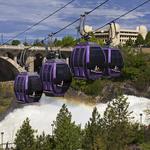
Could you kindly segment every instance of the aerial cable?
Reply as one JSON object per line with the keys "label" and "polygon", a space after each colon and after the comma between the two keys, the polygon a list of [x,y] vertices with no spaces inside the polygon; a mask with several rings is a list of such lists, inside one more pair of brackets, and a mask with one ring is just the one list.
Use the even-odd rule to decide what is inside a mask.
{"label": "aerial cable", "polygon": [[93,32],[95,32],[103,28],[111,23],[115,22],[125,16],[137,9],[142,6],[148,3],[149,1],[150,3],[150,0],[148,0],[138,5],[134,8],[130,10],[116,18],[107,23],[102,26],[98,28]]}
{"label": "aerial cable", "polygon": [[[55,32],[53,32],[43,39],[43,41],[44,41],[52,37],[60,32],[64,30],[75,23],[80,20],[80,16],[79,18],[70,23],[62,28]],[[105,1],[97,6],[91,10],[92,11],[87,12],[87,15],[91,13],[103,5],[109,1],[110,0],[105,0]],[[26,49],[29,49],[33,47],[34,46],[31,46]]]}
{"label": "aerial cable", "polygon": [[[53,33],[53,35],[55,35],[64,30],[75,23],[80,20],[80,16],[79,18],[75,20],[69,24],[65,26],[59,30]],[[102,6],[110,0],[106,0],[100,4],[91,10],[91,11],[85,13],[88,15],[95,11],[97,9]]]}
{"label": "aerial cable", "polygon": [[[100,29],[101,29],[106,26],[113,22],[114,22],[127,15],[133,11],[139,8],[149,2],[150,2],[150,0],[148,0],[144,2],[132,9],[125,13],[121,15],[115,19],[114,19],[111,21],[98,28],[93,32],[95,32]],[[49,35],[43,39],[44,41],[48,39],[50,37],[57,34],[65,29],[75,23],[81,19],[79,18],[77,19],[71,23],[65,26],[61,29],[52,34]],[[94,11],[94,10],[98,8],[110,0],[108,0],[104,1],[104,2],[93,9],[87,14],[89,14]],[[33,47],[34,46],[30,46],[30,47],[27,48],[29,49]]]}
{"label": "aerial cable", "polygon": [[[57,31],[50,34],[41,41],[45,41],[50,38],[62,31],[64,30],[75,23],[80,20],[80,16],[79,18],[70,23]],[[105,0],[105,1],[101,3],[90,11],[85,13],[87,14],[85,15],[88,15],[95,11],[97,9],[102,6],[109,1],[111,0]],[[32,48],[33,47],[35,46],[30,46],[25,50],[28,50]]]}
{"label": "aerial cable", "polygon": [[72,0],[70,1],[66,4],[53,12],[39,21],[34,24],[23,31],[16,35],[10,39],[8,40],[4,43],[1,45],[4,45],[13,40],[19,36],[30,30],[34,27],[38,25],[42,22],[44,21],[58,12],[63,9],[67,6],[75,1],[76,0]]}

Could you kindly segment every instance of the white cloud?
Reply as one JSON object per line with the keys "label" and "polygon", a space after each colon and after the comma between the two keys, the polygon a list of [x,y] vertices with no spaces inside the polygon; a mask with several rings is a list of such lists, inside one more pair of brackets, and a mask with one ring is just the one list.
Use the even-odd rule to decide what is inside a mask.
{"label": "white cloud", "polygon": [[[0,22],[3,23],[4,21],[11,22],[24,22],[26,27],[26,28],[42,19],[42,18],[46,16],[55,10],[59,8],[68,2],[70,1],[68,0],[16,0],[11,0],[3,1],[5,0],[0,0],[0,15],[1,13]],[[77,0],[66,8],[65,9],[46,20],[36,27],[31,30],[30,33],[34,33],[39,31],[37,30],[45,30],[45,35],[47,31],[52,32],[50,31],[54,32],[57,30],[61,28],[80,16],[80,14],[86,11],[88,11],[98,3],[99,2],[93,1],[88,1],[83,5],[81,4],[81,0]],[[91,24],[95,27],[101,26],[104,21],[107,21],[113,19],[126,12],[130,9],[129,8],[125,8],[119,7],[116,3],[116,5],[110,7],[109,4],[108,4],[103,7],[100,8],[90,15],[87,19],[89,24]],[[145,16],[146,15],[150,14],[150,11],[146,10],[145,11],[139,10],[138,10],[129,14],[123,18],[121,19],[126,21],[130,20],[135,19],[135,20]],[[11,35],[15,35],[15,33],[19,33],[21,29],[17,32],[17,27],[16,30],[11,32],[7,34],[7,36]],[[73,26],[69,27],[69,29],[74,29],[75,33],[77,31],[73,28],[78,25],[76,24]],[[24,30],[25,29],[23,25],[22,30]]]}

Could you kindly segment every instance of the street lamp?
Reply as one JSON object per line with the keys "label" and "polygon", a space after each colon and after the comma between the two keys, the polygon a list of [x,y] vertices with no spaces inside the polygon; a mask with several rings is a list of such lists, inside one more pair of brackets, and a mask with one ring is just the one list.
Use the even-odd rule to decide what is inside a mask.
{"label": "street lamp", "polygon": [[52,136],[53,136],[54,124],[53,123],[51,124],[52,128]]}
{"label": "street lamp", "polygon": [[142,126],[142,117],[143,115],[144,114],[140,113],[140,123]]}
{"label": "street lamp", "polygon": [[1,132],[1,146],[3,150],[3,140],[4,132]]}

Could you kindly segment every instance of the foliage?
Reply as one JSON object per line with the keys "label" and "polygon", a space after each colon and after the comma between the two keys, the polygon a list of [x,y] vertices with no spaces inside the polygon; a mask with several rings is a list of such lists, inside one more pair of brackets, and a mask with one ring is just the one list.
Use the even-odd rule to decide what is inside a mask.
{"label": "foliage", "polygon": [[85,90],[87,86],[87,81],[83,80],[81,80],[73,79],[71,84],[71,88],[72,87],[76,90],[78,90],[85,91]]}
{"label": "foliage", "polygon": [[[121,83],[123,82],[127,82],[131,84],[135,89],[141,92],[147,90],[150,84],[150,56],[149,54],[145,54],[141,52],[135,50],[134,48],[130,47],[120,47],[123,56],[124,62],[124,67],[122,70],[122,75],[119,79],[118,77],[118,82],[120,79]],[[79,90],[85,93],[86,94],[94,96],[100,95],[108,83],[110,84],[114,81],[113,85],[118,87],[119,85],[114,83],[117,83],[117,80],[103,79],[98,79],[100,80],[93,81],[77,80],[73,80],[72,84],[71,85],[75,90]]]}
{"label": "foliage", "polygon": [[6,112],[6,109],[7,111],[10,107],[13,101],[13,98],[8,97],[10,98],[6,97],[8,98],[4,97],[0,97],[0,114],[4,112]]}
{"label": "foliage", "polygon": [[130,143],[128,144],[136,144],[136,145],[144,142],[144,126],[142,126],[142,125],[138,123],[133,123],[135,124],[131,124],[130,129]]}
{"label": "foliage", "polygon": [[66,36],[62,39],[61,43],[62,47],[67,47],[76,45],[75,44],[75,39],[73,37],[68,35],[69,36]]}
{"label": "foliage", "polygon": [[11,43],[11,45],[18,46],[21,42],[18,40],[13,40]]}
{"label": "foliage", "polygon": [[44,46],[44,41],[42,41],[38,39],[37,39],[33,42],[33,46]]}
{"label": "foliage", "polygon": [[16,148],[14,149],[19,150],[28,150],[34,145],[35,141],[34,133],[37,131],[33,130],[31,126],[30,127],[30,123],[29,118],[26,118],[26,119],[23,123],[19,130],[17,131],[15,141]]}
{"label": "foliage", "polygon": [[45,135],[44,131],[42,134],[42,135],[37,136],[36,139],[35,143],[34,144],[31,149],[32,150],[53,150],[55,147],[55,142],[53,137],[49,135]]}
{"label": "foliage", "polygon": [[146,36],[145,40],[145,44],[146,46],[150,46],[150,31],[149,31]]}
{"label": "foliage", "polygon": [[123,74],[123,78],[126,80],[131,80],[136,89],[141,90],[139,91],[147,89],[150,84],[150,59],[150,55],[141,53],[142,52],[136,52],[130,48],[122,48],[123,52],[124,62]]}
{"label": "foliage", "polygon": [[80,126],[75,125],[75,122],[72,122],[72,116],[64,103],[57,116],[56,121],[54,121],[54,135],[45,135],[44,131],[43,134],[35,137],[34,135],[35,131],[31,127],[29,123],[29,119],[28,118],[24,121],[22,126],[17,132],[15,140],[16,150],[75,150],[79,149],[88,150],[123,150],[128,149],[128,145],[129,146],[133,147],[134,145],[139,146],[145,150],[149,149],[150,143],[149,144],[150,138],[150,128],[136,123],[132,124],[130,121],[132,112],[128,112],[129,103],[127,103],[127,98],[121,95],[120,95],[115,99],[109,103],[106,109],[102,118],[98,112],[97,108],[94,108],[91,117],[84,127],[86,128],[81,131]]}
{"label": "foliage", "polygon": [[98,113],[97,108],[94,108],[93,112],[92,113],[92,117],[85,126],[84,136],[83,141],[83,149],[90,150],[103,150],[105,148],[103,138],[102,139],[103,131],[103,123],[101,117],[100,119],[100,114]]}
{"label": "foliage", "polygon": [[128,38],[130,39],[126,41],[126,46],[133,46],[134,44],[131,38]]}
{"label": "foliage", "polygon": [[129,105],[127,102],[127,98],[121,95],[122,96],[118,96],[118,98],[114,100],[110,103],[109,104],[104,113],[104,119],[105,135],[105,139],[106,149],[109,150],[113,149],[116,150],[124,150],[126,146],[130,141],[130,135],[129,131],[130,127],[129,118],[131,114],[131,112],[128,112],[128,109]]}
{"label": "foliage", "polygon": [[57,116],[56,121],[54,121],[54,133],[56,144],[56,150],[73,150],[81,148],[81,131],[80,126],[75,125],[75,122],[72,122],[72,116],[70,112],[68,110],[65,104],[64,104],[60,110]]}
{"label": "foliage", "polygon": [[104,44],[104,41],[101,39],[97,38],[94,36],[92,36],[89,40],[90,42],[94,42],[101,46],[105,45]]}
{"label": "foliage", "polygon": [[57,37],[54,41],[54,46],[59,47],[63,46],[62,45],[62,41],[57,39]]}
{"label": "foliage", "polygon": [[143,37],[140,33],[137,37],[137,38],[135,42],[135,46],[145,45],[144,44],[145,42]]}
{"label": "foliage", "polygon": [[71,88],[72,86],[75,90],[79,90],[85,93],[85,94],[95,96],[100,95],[103,89],[106,85],[107,84],[111,82],[109,80],[101,79],[94,81],[89,81],[81,80],[73,79],[72,81]]}
{"label": "foliage", "polygon": [[25,46],[29,46],[31,44],[25,41],[23,44]]}
{"label": "foliage", "polygon": [[140,145],[140,146],[142,149],[143,150],[150,150],[150,142],[145,142]]}
{"label": "foliage", "polygon": [[[86,40],[82,38],[80,39],[75,40],[73,37],[68,35],[68,36],[63,37],[62,40],[55,39],[54,41],[54,45],[57,47],[64,47],[75,46],[78,42],[82,42],[80,43],[85,42],[86,42]],[[105,45],[104,44],[104,43],[102,39],[99,39],[95,37],[94,38],[93,34],[89,40],[90,42],[94,42],[100,45],[101,46]]]}

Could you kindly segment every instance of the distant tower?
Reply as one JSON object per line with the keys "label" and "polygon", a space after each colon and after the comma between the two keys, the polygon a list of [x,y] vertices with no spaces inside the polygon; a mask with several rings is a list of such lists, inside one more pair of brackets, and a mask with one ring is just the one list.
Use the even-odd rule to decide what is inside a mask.
{"label": "distant tower", "polygon": [[137,32],[138,30],[139,34],[141,34],[144,39],[145,39],[148,32],[147,27],[143,25],[137,27]]}
{"label": "distant tower", "polygon": [[114,25],[112,22],[112,35],[110,35],[112,39],[112,44],[113,46],[121,44],[120,43],[120,25],[116,23]]}

